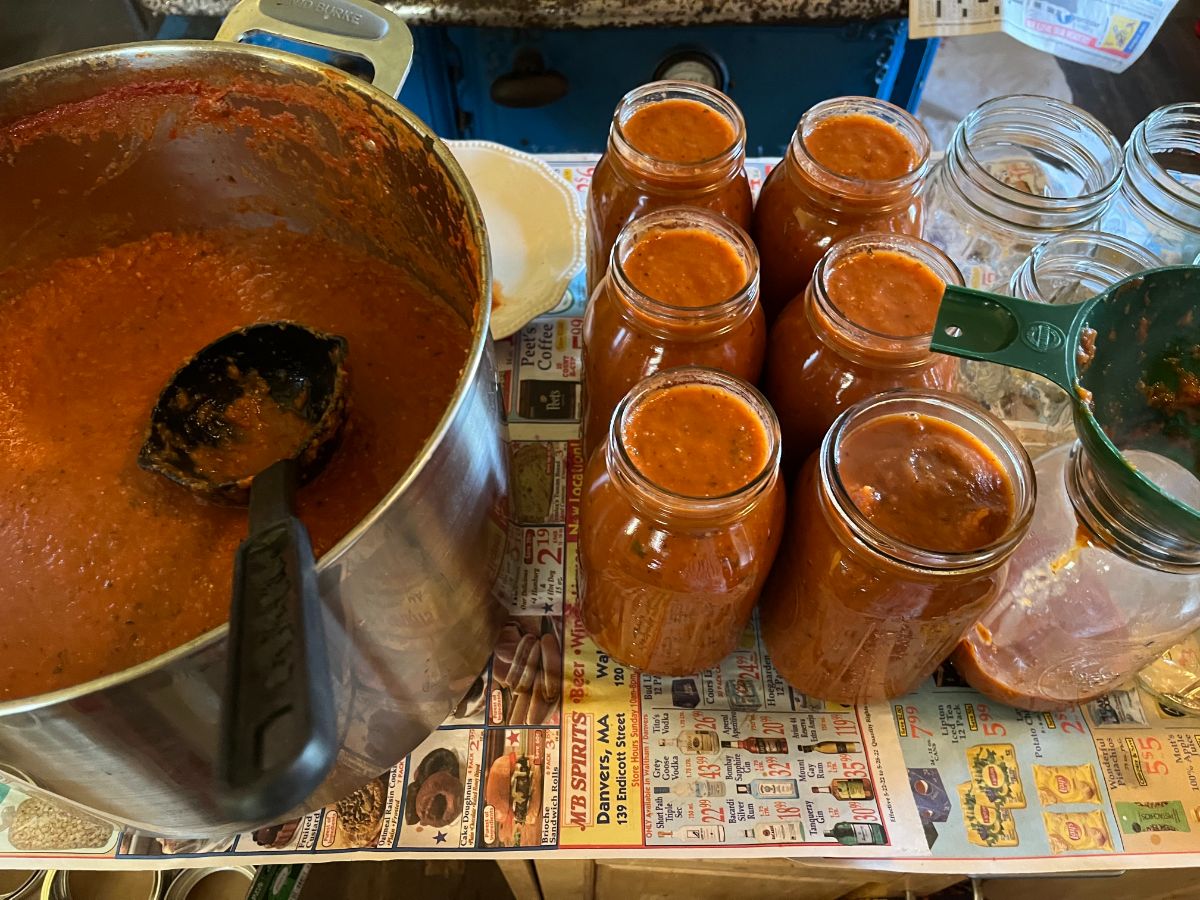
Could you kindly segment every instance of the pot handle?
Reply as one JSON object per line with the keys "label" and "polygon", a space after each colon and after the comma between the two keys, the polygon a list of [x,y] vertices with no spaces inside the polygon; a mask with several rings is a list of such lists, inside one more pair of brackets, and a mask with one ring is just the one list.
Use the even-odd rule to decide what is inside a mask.
{"label": "pot handle", "polygon": [[260,32],[331,50],[342,52],[364,59],[374,67],[372,85],[393,97],[397,97],[410,71],[414,52],[412,35],[404,21],[379,4],[356,0],[242,0],[227,15],[215,37],[217,41],[240,42],[249,34]]}

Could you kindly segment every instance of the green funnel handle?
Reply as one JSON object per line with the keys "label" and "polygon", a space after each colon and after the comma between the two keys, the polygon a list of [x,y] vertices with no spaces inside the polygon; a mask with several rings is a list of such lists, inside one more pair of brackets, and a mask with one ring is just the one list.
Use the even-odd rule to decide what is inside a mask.
{"label": "green funnel handle", "polygon": [[1077,324],[1082,322],[1081,312],[1094,301],[1068,305],[1053,305],[1033,302],[947,284],[939,309],[931,344],[933,350],[956,356],[998,363],[1043,375],[1069,392],[1074,392],[1075,352],[1078,341]]}

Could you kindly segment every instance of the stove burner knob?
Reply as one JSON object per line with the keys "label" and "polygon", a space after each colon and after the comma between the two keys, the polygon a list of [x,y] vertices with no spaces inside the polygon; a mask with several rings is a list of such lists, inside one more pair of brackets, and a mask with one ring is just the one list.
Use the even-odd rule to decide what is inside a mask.
{"label": "stove burner knob", "polygon": [[499,105],[512,108],[534,108],[550,104],[565,96],[569,87],[567,78],[560,72],[547,68],[542,53],[530,47],[517,51],[511,72],[499,76],[491,83],[490,98]]}
{"label": "stove burner knob", "polygon": [[728,77],[726,66],[718,57],[705,51],[692,49],[682,49],[671,52],[661,60],[654,73],[652,80],[676,80],[696,82],[723,91],[727,88]]}

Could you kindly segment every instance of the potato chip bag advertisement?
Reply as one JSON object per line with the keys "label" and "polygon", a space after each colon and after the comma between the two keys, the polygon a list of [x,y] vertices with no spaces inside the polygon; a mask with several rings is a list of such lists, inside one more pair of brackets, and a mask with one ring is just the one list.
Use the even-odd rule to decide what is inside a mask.
{"label": "potato chip bag advertisement", "polygon": [[982,852],[993,858],[1108,854],[1125,850],[1103,778],[1102,767],[1089,723],[1079,708],[1047,713],[1023,711],[993,703],[969,688],[949,683],[921,690],[888,704],[909,775],[909,784],[931,850],[940,858],[978,858]]}

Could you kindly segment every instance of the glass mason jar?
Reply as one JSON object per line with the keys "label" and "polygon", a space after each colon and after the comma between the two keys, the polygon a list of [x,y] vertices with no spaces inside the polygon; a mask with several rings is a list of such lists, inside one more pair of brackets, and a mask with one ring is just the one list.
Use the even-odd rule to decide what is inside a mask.
{"label": "glass mason jar", "polygon": [[[800,465],[817,446],[841,411],[866,398],[891,389],[954,389],[959,359],[930,351],[933,319],[942,294],[940,288],[930,299],[930,330],[907,335],[900,312],[887,331],[870,329],[847,315],[831,295],[830,280],[845,261],[882,251],[901,254],[926,267],[941,283],[962,284],[962,277],[951,260],[937,248],[917,238],[905,235],[869,234],[844,239],[833,246],[820,261],[804,293],[789,303],[771,328],[764,382],[765,392],[779,418],[785,454],[784,468],[788,473]],[[862,285],[865,300],[877,294],[879,282]]]}
{"label": "glass mason jar", "polygon": [[[1013,557],[1002,593],[958,647],[953,663],[973,688],[1000,702],[1026,709],[1047,710],[1088,702],[1123,684],[1163,652],[1200,627],[1200,546],[1191,545],[1129,509],[1076,442],[1041,455],[1034,467],[1040,490],[1031,532]],[[1129,462],[1177,498],[1200,508],[1200,481],[1180,465],[1155,454],[1135,450],[1124,453]]]}
{"label": "glass mason jar", "polygon": [[[1018,298],[1051,304],[1069,304],[1083,302],[1130,275],[1164,264],[1153,253],[1124,238],[1098,231],[1073,231],[1053,236],[1039,244],[1012,275],[1006,293]],[[962,360],[960,391],[1006,421],[1038,423],[1046,427],[1042,439],[1043,446],[1053,446],[1074,440],[1073,408],[1068,394],[1042,376],[997,364],[973,360]]]}
{"label": "glass mason jar", "polygon": [[1169,649],[1140,672],[1136,679],[1138,686],[1152,694],[1161,703],[1183,714],[1195,716],[1200,715],[1200,633],[1194,633]]}
{"label": "glass mason jar", "polygon": [[[662,81],[644,84],[625,95],[614,112],[607,148],[594,169],[586,200],[587,238],[586,277],[589,296],[603,276],[619,232],[628,222],[652,210],[668,206],[685,205],[709,209],[721,214],[743,228],[749,229],[753,200],[745,165],[746,135],[744,118],[735,103],[719,91],[694,82]],[[719,115],[733,135],[731,142],[718,154],[696,161],[676,162],[656,157],[637,148],[625,131],[631,119],[649,106],[669,101],[691,101]]]}
{"label": "glass mason jar", "polygon": [[1121,148],[1107,128],[1090,114],[1062,101],[1042,96],[1012,95],[985,101],[957,125],[944,157],[930,175],[923,237],[943,249],[958,265],[970,288],[1001,289],[1036,245],[1057,233],[1089,227],[1098,219],[1116,189],[1121,171]]}
{"label": "glass mason jar", "polygon": [[[751,231],[760,253],[762,269],[762,302],[768,321],[773,321],[785,305],[805,289],[821,256],[837,241],[850,235],[873,232],[886,232],[921,235],[922,207],[919,197],[929,168],[930,141],[922,125],[905,110],[881,100],[863,97],[839,97],[819,103],[803,114],[782,161],[771,171],[760,190]],[[817,161],[806,141],[818,127],[835,120],[859,116],[870,117],[898,134],[911,148],[913,160],[910,170],[898,177],[877,180],[846,176]]]}
{"label": "glass mason jar", "polygon": [[[720,371],[685,366],[657,374],[637,384],[618,405],[608,442],[593,453],[585,469],[581,510],[579,592],[583,624],[602,650],[620,663],[654,674],[687,675],[712,667],[733,650],[747,624],[777,550],[784,523],[785,495],[779,468],[780,439],[776,419],[765,399],[750,384]],[[673,454],[695,473],[715,463],[713,439],[705,419],[725,418],[733,408],[762,439],[762,465],[742,483],[713,496],[684,495],[650,479],[639,467],[638,436],[629,428],[635,417],[645,417],[670,391],[708,389],[691,411],[706,418],[687,423],[677,414],[668,421],[653,421],[650,450]],[[672,440],[663,439],[667,431],[675,432]]]}
{"label": "glass mason jar", "polygon": [[[791,514],[776,566],[762,595],[761,632],[776,668],[793,688],[809,696],[848,704],[888,699],[910,692],[939,665],[994,598],[1004,579],[1004,565],[1026,532],[1033,510],[1035,488],[1029,456],[1005,425],[968,402],[938,391],[891,392],[862,402],[843,413],[806,464],[791,493]],[[973,549],[948,551],[926,548],[884,532],[861,510],[855,489],[846,479],[846,442],[858,431],[899,415],[950,427],[962,441],[953,450],[969,448],[975,463],[964,470],[993,480],[998,473],[1011,489],[1011,508],[988,540]],[[982,508],[968,487],[954,497],[913,491],[900,510],[913,533],[928,533],[953,498],[957,520],[966,528]],[[907,443],[900,451],[918,456],[906,467],[924,475],[926,486],[942,480],[946,446],[930,443],[919,449]]]}
{"label": "glass mason jar", "polygon": [[[610,419],[619,401],[638,381],[658,371],[685,365],[702,365],[726,371],[753,383],[759,379],[765,354],[766,326],[758,301],[759,281],[757,252],[747,233],[723,217],[705,210],[676,207],[653,212],[625,226],[614,247],[610,267],[590,299],[585,312],[582,333],[584,411],[583,437],[586,456],[607,440]],[[684,236],[699,232],[714,239],[712,259],[698,259],[695,246],[689,246],[694,266],[711,268],[738,260],[745,273],[735,292],[715,303],[699,306],[670,305],[640,290],[626,266],[635,250],[650,241],[660,246],[672,233]]]}
{"label": "glass mason jar", "polygon": [[1200,168],[1196,165],[1200,150],[1200,102],[1166,105],[1155,111],[1135,128],[1125,146],[1123,174],[1119,190],[1102,219],[1103,230],[1123,235],[1154,251],[1168,264],[1188,263],[1200,250]]}

